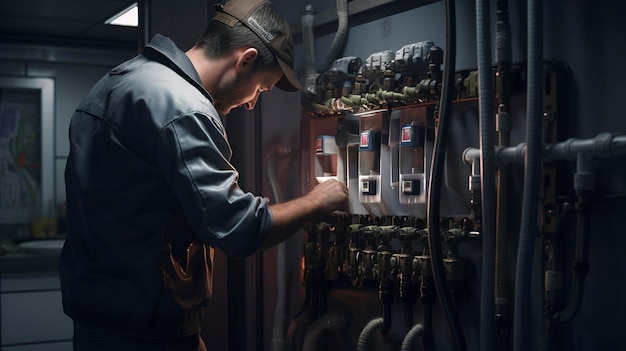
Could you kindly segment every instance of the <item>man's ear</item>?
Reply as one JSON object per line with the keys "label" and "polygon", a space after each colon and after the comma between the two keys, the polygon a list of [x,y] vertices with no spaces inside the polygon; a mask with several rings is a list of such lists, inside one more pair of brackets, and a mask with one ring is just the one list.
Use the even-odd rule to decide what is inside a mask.
{"label": "man's ear", "polygon": [[257,49],[253,48],[250,47],[242,51],[239,56],[236,64],[237,66],[237,70],[238,72],[243,70],[248,69],[253,65],[258,55],[258,53]]}

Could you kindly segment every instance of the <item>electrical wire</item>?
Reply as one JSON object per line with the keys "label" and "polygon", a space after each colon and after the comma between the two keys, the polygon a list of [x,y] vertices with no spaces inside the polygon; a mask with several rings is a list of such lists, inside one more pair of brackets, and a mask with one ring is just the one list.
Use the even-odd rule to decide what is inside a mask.
{"label": "electrical wire", "polygon": [[466,346],[461,326],[452,305],[450,293],[445,277],[440,236],[440,213],[439,202],[441,195],[445,158],[446,145],[449,129],[450,111],[454,94],[454,83],[456,47],[455,0],[445,0],[444,5],[445,38],[443,83],[442,83],[440,105],[440,112],[433,153],[428,191],[428,204],[427,208],[429,233],[428,240],[434,279],[440,302],[448,322],[455,351],[466,351]]}

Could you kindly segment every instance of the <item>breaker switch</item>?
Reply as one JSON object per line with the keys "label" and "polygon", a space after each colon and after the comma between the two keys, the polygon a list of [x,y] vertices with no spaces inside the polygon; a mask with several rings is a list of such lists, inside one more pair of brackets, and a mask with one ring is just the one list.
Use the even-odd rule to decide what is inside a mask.
{"label": "breaker switch", "polygon": [[361,191],[363,195],[376,195],[377,191],[376,186],[376,180],[372,179],[367,179],[369,180],[363,180],[361,183]]}
{"label": "breaker switch", "polygon": [[403,193],[406,195],[420,195],[421,191],[421,186],[420,179],[412,179],[410,180],[404,180],[403,183]]}

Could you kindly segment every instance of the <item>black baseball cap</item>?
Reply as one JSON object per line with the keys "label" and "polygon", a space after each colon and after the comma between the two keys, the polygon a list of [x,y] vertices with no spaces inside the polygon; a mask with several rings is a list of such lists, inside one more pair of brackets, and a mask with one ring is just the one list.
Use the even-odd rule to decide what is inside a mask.
{"label": "black baseball cap", "polygon": [[294,64],[294,56],[291,36],[290,32],[284,33],[274,33],[262,27],[254,17],[256,10],[262,5],[271,2],[267,0],[227,0],[225,4],[215,4],[216,12],[213,19],[232,27],[238,22],[240,22],[258,36],[274,54],[283,73],[283,77],[277,82],[276,87],[282,90],[289,91],[296,91],[302,88],[293,70]]}

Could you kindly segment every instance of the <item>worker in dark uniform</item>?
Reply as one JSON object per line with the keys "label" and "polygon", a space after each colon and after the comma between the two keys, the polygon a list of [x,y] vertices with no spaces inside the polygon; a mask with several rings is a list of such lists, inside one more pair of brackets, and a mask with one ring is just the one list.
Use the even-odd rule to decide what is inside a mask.
{"label": "worker in dark uniform", "polygon": [[94,86],[77,108],[70,123],[70,151],[65,174],[67,205],[68,236],[60,258],[60,270],[64,312],[74,320],[74,350],[204,350],[200,329],[204,307],[211,295],[213,255],[215,246],[229,256],[243,257],[277,244],[298,231],[309,219],[347,208],[348,194],[346,186],[333,180],[319,184],[303,197],[279,204],[270,204],[268,199],[242,190],[238,184],[238,172],[230,162],[231,150],[221,118],[238,106],[253,109],[260,94],[275,87],[296,92],[300,87],[293,71],[293,52],[289,25],[270,2],[262,0],[230,0],[218,10],[200,38],[190,50],[183,52],[168,38],[157,34],[141,54],[114,68]]}

